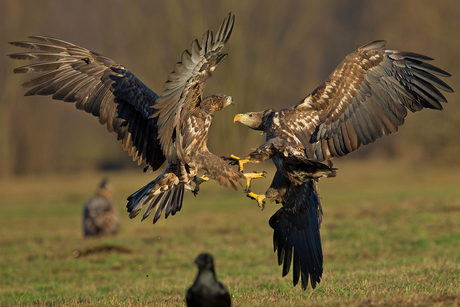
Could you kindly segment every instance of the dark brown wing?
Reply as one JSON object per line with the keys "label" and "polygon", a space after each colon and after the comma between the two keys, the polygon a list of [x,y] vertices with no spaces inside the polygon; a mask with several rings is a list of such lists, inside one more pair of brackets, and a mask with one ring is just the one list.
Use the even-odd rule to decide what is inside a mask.
{"label": "dark brown wing", "polygon": [[12,45],[35,50],[31,52],[9,54],[10,59],[35,60],[39,62],[14,69],[15,73],[37,73],[41,74],[23,83],[23,87],[32,88],[24,95],[52,95],[53,99],[62,100],[68,102],[75,102],[77,108],[98,117],[101,124],[105,124],[110,132],[115,132],[123,147],[139,164],[145,160],[151,169],[156,170],[164,163],[165,157],[160,148],[156,119],[149,118],[153,113],[151,107],[159,97],[124,67],[104,56],[67,42],[54,38],[42,36],[33,36],[31,42],[11,42]]}
{"label": "dark brown wing", "polygon": [[164,86],[164,90],[154,107],[156,110],[154,116],[158,116],[159,136],[161,146],[170,163],[175,163],[178,158],[184,161],[182,130],[187,126],[184,118],[187,112],[199,106],[203,97],[203,93],[206,81],[219,64],[225,59],[227,55],[220,52],[229,38],[233,29],[234,17],[230,13],[224,20],[215,36],[212,31],[208,31],[203,35],[201,46],[196,39],[192,43],[190,51],[184,51],[182,55],[181,62],[177,63]]}
{"label": "dark brown wing", "polygon": [[359,148],[361,144],[368,144],[385,135],[395,133],[404,122],[408,109],[413,112],[428,108],[442,110],[441,102],[448,102],[438,89],[448,92],[453,92],[452,88],[436,76],[449,77],[448,73],[425,62],[433,59],[425,56],[409,52],[385,50],[385,41],[375,41],[361,47],[346,57],[324,83],[302,101],[293,107],[279,111],[279,120],[283,121],[307,150],[307,156],[321,161],[335,157],[343,156]]}

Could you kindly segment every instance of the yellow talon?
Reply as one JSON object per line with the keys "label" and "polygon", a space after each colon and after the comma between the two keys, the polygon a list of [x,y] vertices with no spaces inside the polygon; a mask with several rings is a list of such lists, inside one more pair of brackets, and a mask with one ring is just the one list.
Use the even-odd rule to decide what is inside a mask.
{"label": "yellow talon", "polygon": [[202,180],[200,183],[209,181],[211,179],[205,175],[207,174],[205,174],[200,177],[198,178]]}
{"label": "yellow talon", "polygon": [[265,207],[265,203],[264,198],[265,200],[265,196],[264,194],[260,195],[256,194],[252,192],[248,192],[250,193],[247,193],[247,197],[248,197],[257,201],[259,207],[262,208],[262,211]]}
{"label": "yellow talon", "polygon": [[239,170],[241,173],[243,170],[243,164],[251,161],[247,159],[242,159],[232,154],[228,156],[225,156],[221,157],[225,160],[231,160],[230,164],[232,165],[236,165],[238,162]]}
{"label": "yellow talon", "polygon": [[193,196],[197,196],[197,195],[199,191],[199,186],[204,182],[206,182],[210,180],[209,176],[208,178],[205,174],[200,177],[195,177],[193,181],[195,182],[195,187],[193,191],[192,189],[192,193],[195,195]]}
{"label": "yellow talon", "polygon": [[245,191],[248,192],[251,186],[251,182],[253,178],[254,179],[265,177],[267,173],[268,172],[264,171],[260,173],[255,172],[251,173],[245,173],[243,174],[246,179],[246,187]]}
{"label": "yellow talon", "polygon": [[243,165],[251,160],[245,159],[239,159],[238,162],[239,167],[239,171],[242,172],[244,168]]}

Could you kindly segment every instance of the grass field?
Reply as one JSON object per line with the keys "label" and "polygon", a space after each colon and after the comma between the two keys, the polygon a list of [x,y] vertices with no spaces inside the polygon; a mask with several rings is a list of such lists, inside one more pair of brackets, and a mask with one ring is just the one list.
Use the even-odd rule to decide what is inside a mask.
{"label": "grass field", "polygon": [[[201,251],[214,254],[218,278],[229,288],[235,306],[459,306],[460,299],[460,168],[418,168],[401,164],[368,163],[360,164],[348,161],[339,167],[338,177],[321,181],[319,185],[324,213],[321,231],[324,257],[323,281],[315,290],[292,287],[292,273],[282,279],[272,244],[272,231],[267,221],[279,206],[269,203],[263,212],[240,191],[224,189],[210,183],[203,186],[198,197],[187,195],[181,212],[152,226],[151,218],[141,223],[139,218],[130,221],[125,212],[126,197],[152,179],[152,175],[135,172],[32,177],[19,178],[0,183],[0,305],[133,306],[185,306],[185,293],[198,272],[192,261]],[[92,194],[101,179],[106,174],[112,179],[122,218],[121,230],[117,237],[87,240],[82,238],[81,217],[83,204]],[[266,179],[258,182],[255,190],[262,193],[270,181]]]}

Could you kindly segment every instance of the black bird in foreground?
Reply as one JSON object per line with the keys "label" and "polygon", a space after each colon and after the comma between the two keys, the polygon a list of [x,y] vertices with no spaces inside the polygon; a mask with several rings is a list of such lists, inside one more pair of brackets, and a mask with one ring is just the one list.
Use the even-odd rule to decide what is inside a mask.
{"label": "black bird in foreground", "polygon": [[295,287],[301,275],[302,287],[305,291],[309,281],[313,289],[319,283],[323,270],[323,260],[319,229],[322,213],[316,183],[319,178],[334,176],[335,170],[320,162],[330,164],[330,158],[344,156],[364,145],[371,143],[383,136],[398,132],[398,126],[402,126],[408,110],[415,112],[425,108],[441,110],[443,102],[448,102],[440,91],[453,92],[452,88],[436,76],[447,77],[451,75],[441,69],[427,63],[431,58],[416,53],[390,50],[385,49],[385,41],[374,41],[361,47],[346,57],[325,81],[303,100],[291,107],[279,110],[270,109],[259,112],[252,112],[236,115],[235,120],[255,130],[262,130],[266,135],[266,143],[243,159],[233,156],[228,157],[241,166],[246,162],[256,163],[272,159],[277,169],[270,187],[264,195],[247,194],[262,204],[265,197],[284,205],[271,218],[269,224],[274,230],[274,247],[278,252],[278,262],[280,266],[284,262],[283,277],[289,272],[291,261],[293,257],[293,281]]}
{"label": "black bird in foreground", "polygon": [[217,281],[213,262],[213,258],[210,254],[202,253],[194,261],[198,266],[199,271],[193,285],[188,290],[186,296],[186,302],[188,307],[226,307],[231,306],[231,299],[229,294],[225,287],[221,283]]}
{"label": "black bird in foreground", "polygon": [[83,223],[84,237],[107,235],[115,235],[118,231],[120,218],[118,210],[113,201],[113,191],[111,183],[108,179],[104,179],[101,183],[98,190],[93,198],[92,198],[84,205]]}

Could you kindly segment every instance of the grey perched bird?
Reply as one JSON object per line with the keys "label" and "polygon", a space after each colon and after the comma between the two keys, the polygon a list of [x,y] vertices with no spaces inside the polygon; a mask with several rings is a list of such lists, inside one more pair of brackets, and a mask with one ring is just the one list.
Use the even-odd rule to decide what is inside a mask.
{"label": "grey perched bird", "polygon": [[188,290],[186,296],[186,302],[188,307],[203,307],[207,306],[211,307],[215,306],[224,307],[231,306],[231,299],[229,294],[225,287],[221,283],[217,281],[213,262],[213,258],[210,254],[202,253],[194,261],[198,266],[199,271],[193,285]]}
{"label": "grey perched bird", "polygon": [[119,213],[113,201],[112,195],[113,193],[112,185],[108,179],[104,179],[101,183],[94,197],[87,201],[84,207],[83,221],[84,237],[107,235],[114,235],[118,232],[120,218]]}

